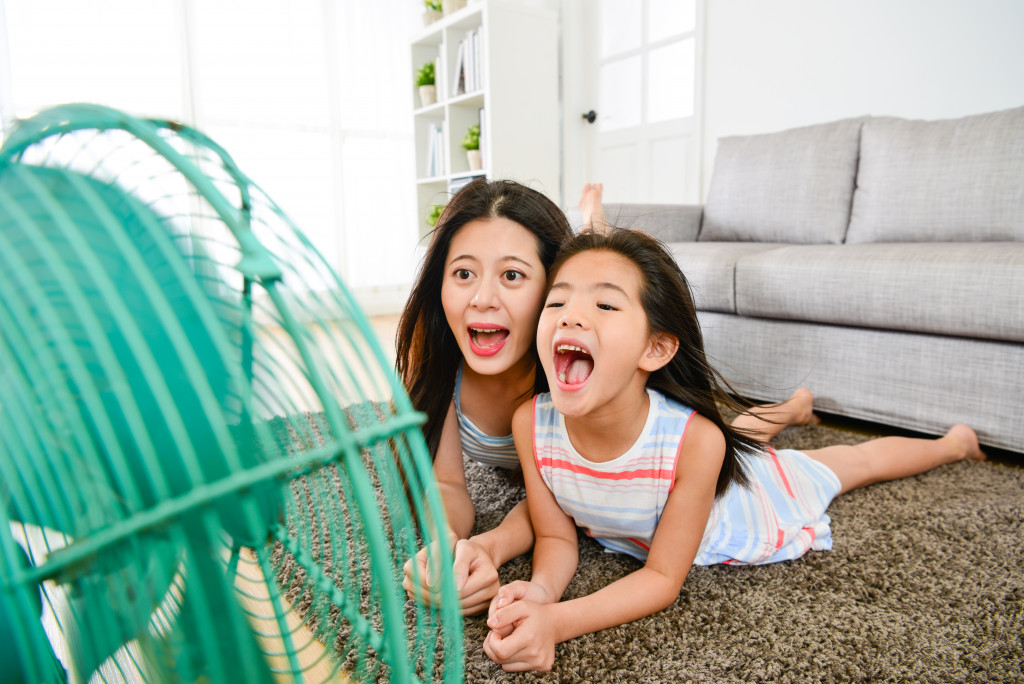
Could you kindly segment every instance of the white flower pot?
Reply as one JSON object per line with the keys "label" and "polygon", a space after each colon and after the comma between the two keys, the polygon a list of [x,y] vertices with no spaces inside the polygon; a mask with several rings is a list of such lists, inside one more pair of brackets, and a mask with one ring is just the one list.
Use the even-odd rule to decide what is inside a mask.
{"label": "white flower pot", "polygon": [[475,150],[467,150],[467,158],[470,171],[476,171],[482,169],[482,159],[479,149]]}
{"label": "white flower pot", "polygon": [[466,6],[466,0],[442,0],[442,5],[443,13],[446,15],[450,14]]}
{"label": "white flower pot", "polygon": [[432,23],[441,19],[443,15],[441,11],[430,9],[425,9],[422,16],[423,18],[424,26],[428,26]]}
{"label": "white flower pot", "polygon": [[436,100],[436,85],[424,85],[419,87],[419,96],[422,108],[435,104]]}

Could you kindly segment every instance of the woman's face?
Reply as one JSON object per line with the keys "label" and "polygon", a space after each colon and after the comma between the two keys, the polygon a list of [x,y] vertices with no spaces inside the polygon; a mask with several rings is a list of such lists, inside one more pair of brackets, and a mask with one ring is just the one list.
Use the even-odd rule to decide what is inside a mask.
{"label": "woman's face", "polygon": [[452,240],[446,260],[441,296],[446,318],[467,364],[473,371],[485,375],[495,375],[511,369],[528,357],[532,363],[532,350],[546,283],[545,269],[539,257],[536,237],[524,227],[506,218],[473,220],[460,228]]}

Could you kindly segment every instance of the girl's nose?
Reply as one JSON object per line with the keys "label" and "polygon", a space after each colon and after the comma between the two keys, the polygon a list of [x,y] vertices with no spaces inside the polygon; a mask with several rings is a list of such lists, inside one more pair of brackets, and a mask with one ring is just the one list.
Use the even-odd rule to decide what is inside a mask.
{"label": "girl's nose", "polygon": [[577,312],[575,308],[567,305],[563,308],[563,313],[558,323],[560,328],[579,327],[584,327],[585,323],[583,319]]}

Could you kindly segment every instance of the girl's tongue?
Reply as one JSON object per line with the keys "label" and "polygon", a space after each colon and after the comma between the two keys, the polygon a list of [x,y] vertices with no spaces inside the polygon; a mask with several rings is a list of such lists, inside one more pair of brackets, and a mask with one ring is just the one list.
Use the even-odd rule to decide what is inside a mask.
{"label": "girl's tongue", "polygon": [[588,379],[594,368],[593,360],[590,354],[578,347],[562,345],[556,350],[555,363],[555,369],[560,382],[570,385],[581,385]]}

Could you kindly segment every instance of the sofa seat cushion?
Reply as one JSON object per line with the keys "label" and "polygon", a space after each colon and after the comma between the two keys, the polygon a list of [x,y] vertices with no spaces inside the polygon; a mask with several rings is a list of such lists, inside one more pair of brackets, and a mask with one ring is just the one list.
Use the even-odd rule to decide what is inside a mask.
{"label": "sofa seat cushion", "polygon": [[773,243],[727,242],[675,242],[667,244],[689,283],[698,310],[717,311],[731,313],[736,313],[735,270],[737,262],[744,257],[784,246]]}
{"label": "sofa seat cushion", "polygon": [[861,153],[847,242],[1024,241],[1024,107],[949,120],[917,121],[887,117],[866,119],[861,132]]}
{"label": "sofa seat cushion", "polygon": [[860,133],[863,117],[764,134],[726,137],[719,140],[699,241],[729,241],[780,242],[801,244],[842,243],[848,226],[857,168]]}
{"label": "sofa seat cushion", "polygon": [[736,312],[742,315],[1011,341],[1024,343],[1024,242],[983,242],[979,243],[881,243],[834,246],[828,245],[788,246],[744,256],[736,265]]}

